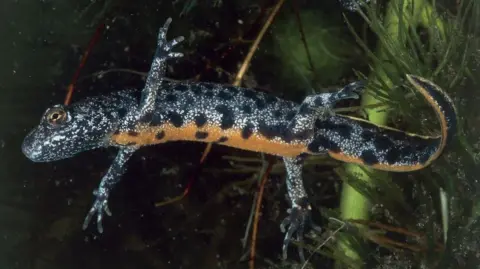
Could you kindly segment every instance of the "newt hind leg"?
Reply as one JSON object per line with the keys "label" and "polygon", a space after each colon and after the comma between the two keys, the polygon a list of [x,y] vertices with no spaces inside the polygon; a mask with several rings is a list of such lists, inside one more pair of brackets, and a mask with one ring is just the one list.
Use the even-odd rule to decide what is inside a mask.
{"label": "newt hind leg", "polygon": [[[293,158],[283,158],[287,173],[287,189],[291,204],[291,208],[287,211],[289,215],[283,220],[280,226],[281,230],[285,235],[282,249],[283,255],[283,259],[287,259],[287,249],[295,234],[297,241],[303,241],[305,228],[311,228],[319,232],[321,231],[321,228],[313,223],[311,219],[311,213],[312,207],[311,207],[303,184],[302,175],[303,161],[305,156],[301,155]],[[305,260],[303,248],[299,247],[299,256],[302,261]]]}
{"label": "newt hind leg", "polygon": [[319,119],[321,120],[333,115],[333,108],[340,100],[355,99],[359,99],[365,87],[365,81],[356,81],[347,85],[338,91],[311,95],[307,96],[298,107],[297,112],[289,124],[287,129],[291,131],[293,137],[303,137],[311,142],[313,138],[315,126],[315,122]]}

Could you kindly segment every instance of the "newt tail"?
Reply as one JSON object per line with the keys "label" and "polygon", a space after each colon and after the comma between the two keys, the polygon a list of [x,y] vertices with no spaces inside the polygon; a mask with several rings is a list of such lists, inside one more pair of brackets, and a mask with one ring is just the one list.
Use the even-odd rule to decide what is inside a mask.
{"label": "newt tail", "polygon": [[385,126],[376,125],[368,121],[350,116],[338,115],[316,122],[316,136],[313,142],[308,146],[312,154],[326,151],[333,158],[345,162],[366,165],[378,170],[401,172],[407,172],[421,169],[429,165],[439,157],[456,132],[457,128],[455,107],[450,97],[431,81],[414,75],[407,75],[408,80],[433,108],[440,123],[441,134],[437,136],[424,136],[405,132]]}

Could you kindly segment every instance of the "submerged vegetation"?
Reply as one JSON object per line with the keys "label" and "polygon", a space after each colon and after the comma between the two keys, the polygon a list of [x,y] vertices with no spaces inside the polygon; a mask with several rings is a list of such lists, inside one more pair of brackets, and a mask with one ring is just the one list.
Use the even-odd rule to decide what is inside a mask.
{"label": "submerged vegetation", "polygon": [[[184,59],[169,64],[170,78],[240,84],[299,101],[306,95],[341,86],[353,80],[365,79],[369,84],[361,102],[346,102],[335,111],[365,118],[373,122],[420,134],[438,134],[438,123],[431,108],[413,92],[405,79],[405,74],[413,74],[433,80],[454,98],[458,112],[459,132],[440,159],[421,171],[409,173],[386,173],[338,162],[323,156],[309,158],[306,163],[304,179],[314,210],[314,219],[324,230],[319,234],[310,233],[305,243],[297,243],[307,249],[307,262],[299,262],[292,246],[287,262],[280,259],[282,237],[279,227],[288,205],[285,199],[284,169],[282,163],[262,155],[214,146],[207,158],[201,157],[204,146],[195,143],[164,145],[143,150],[129,164],[129,171],[109,201],[115,215],[105,223],[107,233],[100,237],[82,231],[80,225],[91,198],[91,190],[109,161],[104,154],[92,155],[66,163],[50,164],[35,180],[44,193],[27,207],[35,216],[35,230],[13,250],[10,259],[18,259],[28,253],[34,268],[168,268],[247,268],[252,244],[257,268],[476,268],[480,259],[480,209],[478,171],[480,157],[480,117],[478,85],[480,56],[480,0],[408,0],[370,1],[355,13],[340,9],[338,1],[249,1],[208,1],[182,0],[157,2],[105,1],[100,5],[94,1],[75,11],[80,22],[92,18],[87,30],[71,38],[84,40],[80,51],[89,48],[90,58],[79,79],[73,97],[118,89],[127,86],[140,87],[154,48],[155,29],[169,16],[174,17],[171,35],[185,35]],[[106,27],[95,47],[87,46],[86,31],[94,35],[99,23],[105,23]],[[76,67],[70,63],[71,69],[60,75],[58,69],[47,79],[69,80]],[[185,196],[170,200],[186,189]],[[50,87],[42,87],[48,95],[53,91]],[[64,54],[66,45],[56,48]],[[82,55],[76,50],[73,59]],[[251,241],[251,230],[257,234]],[[239,68],[250,62],[248,69]]]}

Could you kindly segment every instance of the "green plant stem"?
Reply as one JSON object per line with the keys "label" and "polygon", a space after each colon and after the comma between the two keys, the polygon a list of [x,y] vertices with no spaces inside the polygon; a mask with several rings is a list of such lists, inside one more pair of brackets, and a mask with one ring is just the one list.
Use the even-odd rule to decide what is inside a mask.
{"label": "green plant stem", "polygon": [[[370,84],[367,88],[367,92],[362,96],[362,107],[377,106],[383,103],[372,94],[368,93],[373,91],[371,87],[372,83],[379,85],[383,85],[383,89],[379,91],[375,90],[377,95],[388,96],[388,92],[403,74],[403,72],[412,71],[400,69],[409,69],[408,63],[403,63],[401,58],[393,58],[399,62],[395,65],[388,65],[384,63],[392,60],[392,56],[401,57],[401,51],[393,51],[388,49],[395,48],[405,48],[407,38],[408,29],[414,29],[417,25],[422,24],[427,27],[433,24],[431,20],[434,9],[430,4],[423,0],[392,0],[389,4],[382,28],[382,33],[378,33],[380,40],[377,52],[373,56],[374,64],[374,68],[369,80]],[[341,219],[359,219],[368,220],[370,204],[367,198],[355,188],[350,185],[345,177],[341,194],[340,211]],[[349,175],[363,181],[366,185],[370,186],[374,185],[374,180],[368,175],[375,172],[371,169],[352,164],[345,164],[345,171]],[[386,125],[390,108],[384,103],[381,110],[368,108],[364,110],[366,115],[371,122],[382,125]],[[339,241],[338,249],[347,256],[358,261],[358,264],[362,264],[360,255],[345,239]],[[434,23],[440,28],[442,33],[443,27],[441,21],[436,20]],[[381,173],[376,171],[375,176],[387,177],[388,173]],[[371,18],[370,24],[375,23],[379,23],[376,18]]]}

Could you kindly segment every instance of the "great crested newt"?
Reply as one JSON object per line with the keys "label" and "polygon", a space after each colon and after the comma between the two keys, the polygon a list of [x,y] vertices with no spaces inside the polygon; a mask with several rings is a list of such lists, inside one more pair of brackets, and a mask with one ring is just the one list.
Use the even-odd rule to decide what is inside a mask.
{"label": "great crested newt", "polygon": [[438,86],[424,78],[407,74],[407,79],[432,107],[440,123],[442,133],[438,136],[421,136],[374,124],[362,119],[328,112],[339,100],[359,98],[364,88],[364,82],[354,82],[337,91],[307,96],[300,104],[246,88],[209,83],[173,83],[165,80],[165,63],[168,59],[182,57],[181,53],[171,52],[172,48],[184,39],[180,36],[170,41],[166,41],[166,35],[171,19],[168,19],[159,32],[156,52],[143,91],[125,90],[85,99],[67,106],[55,105],[47,110],[41,118],[40,124],[27,135],[22,146],[23,153],[34,162],[48,162],[72,157],[77,153],[102,147],[115,147],[119,149],[118,154],[94,193],[95,201],[84,221],[83,228],[87,227],[92,218],[96,215],[97,229],[102,232],[102,219],[105,213],[111,215],[107,202],[111,190],[120,179],[128,160],[137,149],[144,146],[182,140],[191,141],[209,142],[246,150],[266,153],[282,157],[286,168],[288,193],[292,207],[281,226],[282,230],[288,226],[283,245],[284,258],[293,234],[302,240],[304,227],[310,216],[311,209],[302,181],[303,159],[309,155],[327,154],[338,161],[353,163],[387,171],[406,172],[422,169],[438,158],[456,131],[456,112],[452,99]]}

